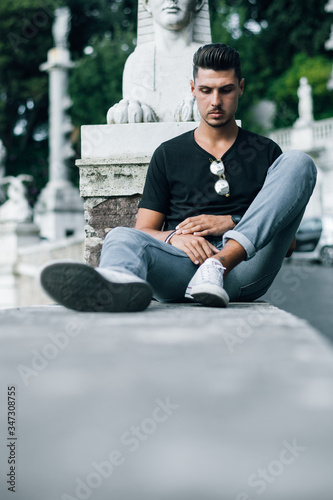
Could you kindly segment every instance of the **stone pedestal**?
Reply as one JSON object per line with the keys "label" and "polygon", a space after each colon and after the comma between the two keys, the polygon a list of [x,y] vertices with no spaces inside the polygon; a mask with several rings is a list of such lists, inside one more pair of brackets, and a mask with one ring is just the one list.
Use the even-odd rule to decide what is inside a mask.
{"label": "stone pedestal", "polygon": [[39,225],[42,237],[52,241],[69,236],[83,234],[84,227],[83,204],[78,191],[69,181],[66,162],[74,153],[71,147],[68,135],[72,128],[67,111],[71,104],[67,92],[68,72],[74,65],[70,58],[70,53],[66,47],[58,46],[48,51],[48,61],[40,66],[41,70],[49,73],[50,116],[49,120],[50,130],[49,182],[43,190],[35,207],[35,221]]}
{"label": "stone pedestal", "polygon": [[50,181],[42,191],[34,210],[34,220],[39,227],[42,237],[51,241],[58,240],[70,236],[79,236],[84,233],[83,201],[79,194],[78,190],[68,181]]}
{"label": "stone pedestal", "polygon": [[0,308],[15,307],[17,303],[17,285],[15,273],[15,269],[19,248],[29,247],[40,242],[39,229],[34,223],[28,222],[23,222],[19,223],[13,222],[1,222],[0,227]]}
{"label": "stone pedestal", "polygon": [[106,233],[111,229],[118,226],[134,227],[138,203],[142,195],[147,169],[154,150],[163,142],[197,127],[197,122],[165,122],[163,123],[146,123],[111,125],[83,126],[81,134],[82,139],[82,159],[75,162],[80,170],[80,193],[84,203],[86,227],[85,257],[88,263],[94,266],[98,265],[101,247]]}
{"label": "stone pedestal", "polygon": [[18,248],[27,247],[40,242],[39,229],[33,222],[0,222],[0,239],[1,243],[0,248],[0,264],[2,268],[15,262]]}

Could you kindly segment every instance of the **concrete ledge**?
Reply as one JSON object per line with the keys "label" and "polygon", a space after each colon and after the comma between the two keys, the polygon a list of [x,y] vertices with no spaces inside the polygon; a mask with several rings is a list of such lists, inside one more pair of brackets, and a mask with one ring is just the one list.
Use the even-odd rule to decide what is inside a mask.
{"label": "concrete ledge", "polygon": [[77,160],[76,164],[80,169],[80,193],[83,198],[98,196],[98,197],[123,196],[130,196],[138,193],[142,194],[148,166],[150,159],[145,158],[129,159],[125,157],[121,159],[99,160]]}
{"label": "concrete ledge", "polygon": [[[331,500],[333,481],[331,470],[333,443],[333,353],[331,345],[305,322],[266,303],[232,304],[225,310],[207,308],[193,304],[161,304],[154,302],[143,313],[121,314],[76,313],[58,306],[46,306],[0,311],[1,331],[0,337],[1,347],[0,376],[7,386],[17,386],[19,473],[15,498],[22,500],[90,498],[101,500],[112,497],[121,500],[255,500],[260,493],[265,500]],[[7,414],[2,410],[0,417],[2,443],[7,438]],[[5,474],[7,448],[2,446],[0,456]],[[4,491],[6,486],[3,481],[0,486],[0,498],[9,498]]]}
{"label": "concrete ledge", "polygon": [[194,129],[198,126],[198,122],[162,122],[158,123],[138,123],[114,125],[86,125],[81,127],[82,159],[122,157],[128,155],[129,157],[138,156],[144,156],[151,157],[154,151],[161,143],[178,135]]}

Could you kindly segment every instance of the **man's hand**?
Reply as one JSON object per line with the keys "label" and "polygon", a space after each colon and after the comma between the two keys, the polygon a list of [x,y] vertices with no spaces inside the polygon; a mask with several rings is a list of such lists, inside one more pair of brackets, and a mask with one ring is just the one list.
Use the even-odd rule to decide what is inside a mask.
{"label": "man's hand", "polygon": [[190,235],[178,235],[176,234],[171,238],[170,243],[171,245],[185,252],[194,264],[201,265],[207,258],[211,257],[215,254],[219,253],[219,250],[213,245],[203,238],[201,237]]}
{"label": "man's hand", "polygon": [[223,216],[207,215],[198,215],[200,216],[191,217],[186,219],[177,226],[177,234],[181,235],[191,234],[202,237],[207,236],[221,236],[227,231],[235,227],[230,215]]}
{"label": "man's hand", "polygon": [[286,258],[290,258],[294,251],[296,247],[296,238],[295,236],[290,246],[286,255]]}

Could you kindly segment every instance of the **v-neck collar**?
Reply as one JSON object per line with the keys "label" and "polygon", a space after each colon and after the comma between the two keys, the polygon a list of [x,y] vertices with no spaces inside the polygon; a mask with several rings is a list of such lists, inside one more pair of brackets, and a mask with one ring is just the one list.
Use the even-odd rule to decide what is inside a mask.
{"label": "v-neck collar", "polygon": [[240,140],[240,136],[242,135],[242,128],[238,126],[238,132],[235,140],[233,143],[224,154],[220,158],[216,158],[213,154],[201,147],[196,141],[194,135],[196,129],[193,130],[191,136],[192,141],[197,149],[198,149],[206,155],[207,155],[214,158],[214,159],[218,160],[222,159],[232,151],[237,145]]}

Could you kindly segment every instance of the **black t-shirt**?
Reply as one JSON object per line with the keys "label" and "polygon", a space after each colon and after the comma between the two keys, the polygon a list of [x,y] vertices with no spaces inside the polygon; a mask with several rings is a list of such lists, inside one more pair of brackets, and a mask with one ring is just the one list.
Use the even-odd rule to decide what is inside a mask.
{"label": "black t-shirt", "polygon": [[273,162],[279,157],[282,152],[279,146],[270,139],[240,128],[237,137],[233,144],[222,157],[225,168],[225,175],[230,187],[230,197],[221,196],[216,193],[214,186],[219,177],[210,172],[211,163],[215,158],[197,144],[194,138],[194,130],[183,134],[161,144],[153,154],[148,170],[142,199],[139,204],[139,208],[145,208],[165,214],[166,218],[164,230],[174,229],[178,224],[188,217],[204,214],[215,215],[229,215],[236,214],[243,215],[263,185],[268,169]]}

